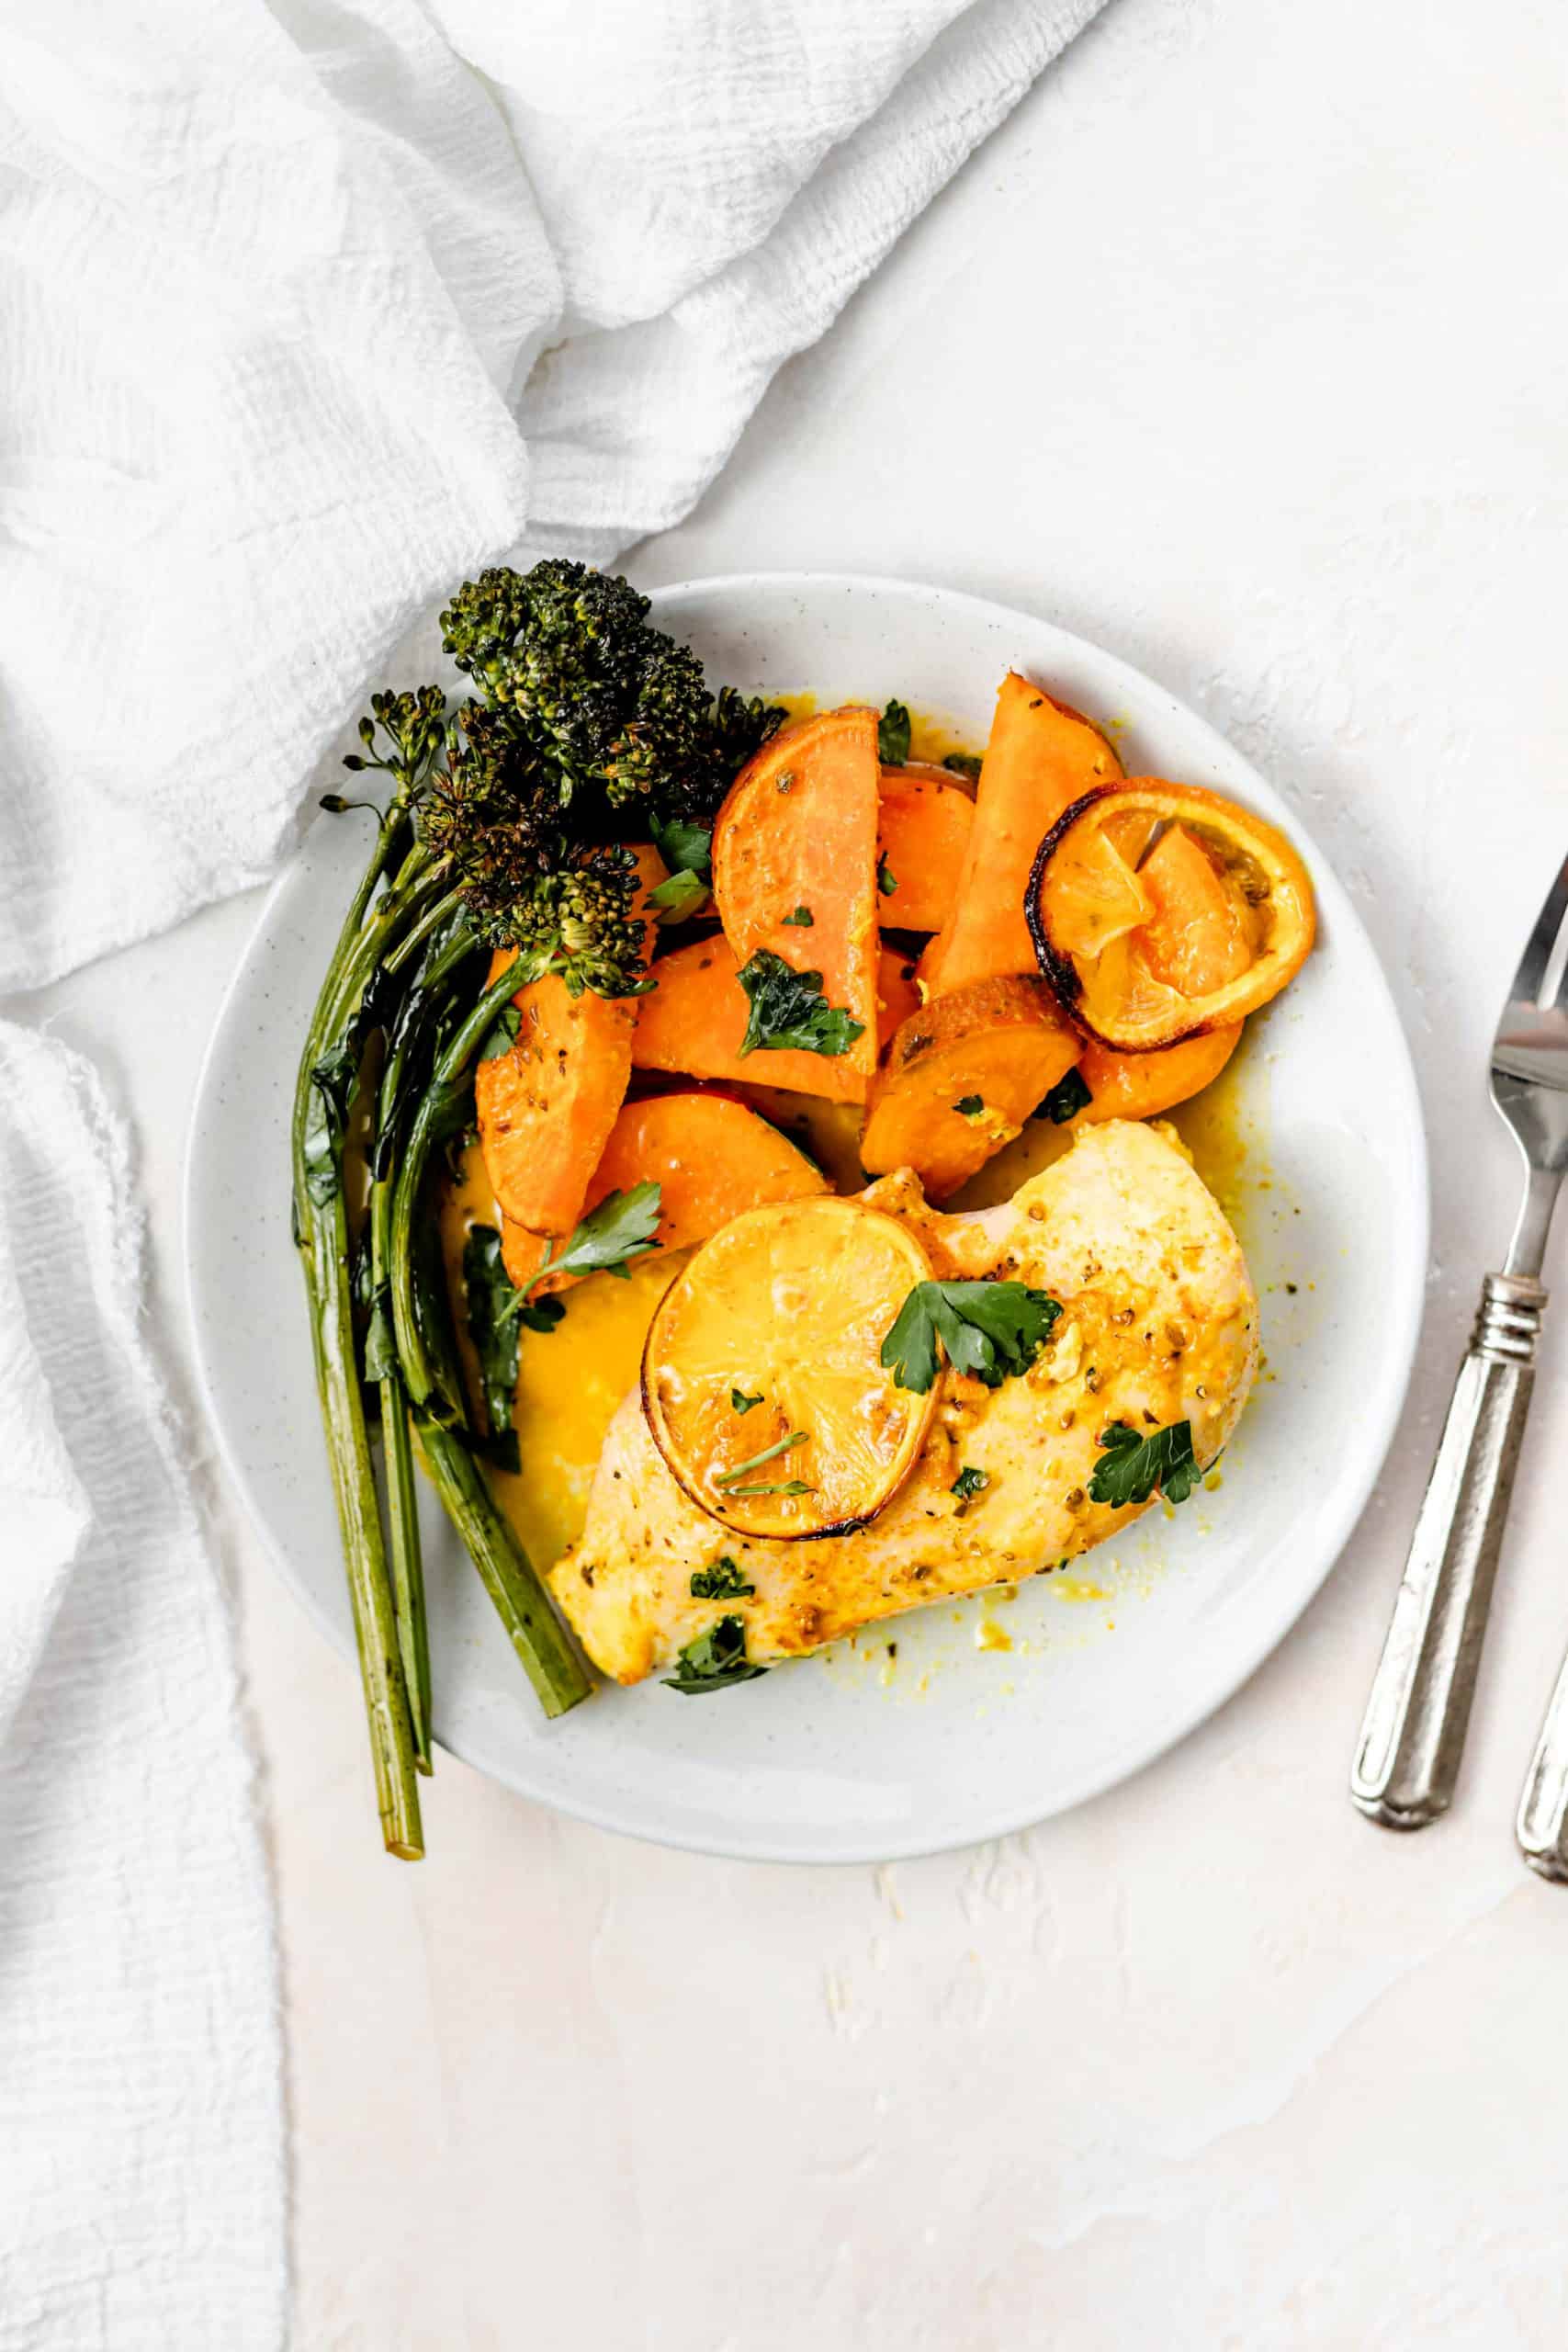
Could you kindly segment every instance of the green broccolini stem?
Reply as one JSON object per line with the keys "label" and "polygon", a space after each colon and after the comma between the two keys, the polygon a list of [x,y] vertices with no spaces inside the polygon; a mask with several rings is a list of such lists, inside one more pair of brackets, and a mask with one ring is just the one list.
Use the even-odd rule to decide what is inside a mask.
{"label": "green broccolini stem", "polygon": [[388,1497],[388,1538],[396,1630],[409,1710],[411,1732],[416,1770],[428,1776],[433,1770],[429,1636],[409,1408],[400,1381],[394,1374],[379,1382]]}
{"label": "green broccolini stem", "polygon": [[378,1811],[386,1849],[402,1859],[419,1859],[424,1851],[411,1720],[355,1358],[345,1203],[341,1191],[325,1213],[316,1215],[306,1261],[319,1390],[343,1540],[372,1750]]}
{"label": "green broccolini stem", "polygon": [[[408,1400],[389,1328],[378,1354],[381,1416],[386,1464],[387,1532],[397,1625],[417,1766],[426,1773],[433,1770],[429,1636]],[[400,1114],[411,1055],[421,1042],[420,1012],[437,1003],[444,984],[471,954],[477,942],[466,926],[457,925],[451,939],[430,947],[413,979],[389,1039],[389,1050],[378,1093],[377,1150],[373,1153],[369,1214],[372,1312],[386,1323],[389,1295],[391,1213],[395,1179],[383,1170]],[[397,968],[445,921],[458,912],[454,893],[425,911],[384,959],[384,969]]]}
{"label": "green broccolini stem", "polygon": [[[440,1418],[414,1409],[414,1424],[426,1465],[446,1511],[465,1544],[547,1716],[558,1717],[591,1694],[592,1682],[528,1558],[493,1498],[482,1468],[465,1435]],[[427,1339],[436,1382],[443,1392],[462,1387],[442,1254],[434,1227],[426,1224],[416,1237],[403,1229],[418,1322]]]}
{"label": "green broccolini stem", "polygon": [[491,1496],[484,1474],[460,1434],[437,1422],[420,1420],[419,1436],[428,1469],[446,1509],[467,1548],[547,1717],[558,1717],[590,1695],[592,1685],[534,1569]]}
{"label": "green broccolini stem", "polygon": [[402,1148],[393,1199],[390,1250],[391,1297],[397,1349],[411,1401],[426,1418],[434,1396],[459,1423],[468,1419],[459,1382],[443,1379],[427,1346],[415,1312],[412,1235],[431,1153],[451,1126],[468,1065],[498,1012],[528,978],[514,962],[487,989],[439,1056]]}
{"label": "green broccolini stem", "polygon": [[333,1148],[335,1181],[326,1200],[311,1200],[304,1149],[318,1064],[354,1018],[375,964],[362,953],[367,935],[386,933],[388,893],[372,914],[375,892],[409,835],[405,807],[396,799],[380,823],[370,859],[344,922],[309,1026],[297,1084],[291,1137],[295,1229],[305,1275],[322,1422],[342,1535],[370,1740],[378,1813],[387,1849],[403,1859],[417,1859],[423,1851],[413,1737],[357,1366],[341,1136]]}

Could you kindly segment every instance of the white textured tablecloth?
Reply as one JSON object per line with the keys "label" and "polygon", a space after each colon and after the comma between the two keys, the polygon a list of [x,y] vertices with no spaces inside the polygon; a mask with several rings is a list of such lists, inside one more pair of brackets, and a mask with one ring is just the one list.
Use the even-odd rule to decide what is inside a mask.
{"label": "white textured tablecloth", "polygon": [[[1345,1795],[1356,1729],[1483,1263],[1505,1243],[1519,1182],[1513,1148],[1484,1103],[1483,1056],[1522,935],[1568,842],[1568,678],[1560,655],[1568,536],[1568,297],[1549,239],[1568,198],[1568,13],[1516,0],[1479,16],[1468,1],[1117,0],[904,241],[822,345],[784,371],[701,509],[630,560],[645,585],[767,563],[922,576],[1016,603],[1098,639],[1201,707],[1295,800],[1353,894],[1388,968],[1417,1059],[1432,1140],[1434,1255],[1427,1319],[1406,1419],[1370,1512],[1322,1596],[1275,1657],[1211,1724],[1125,1787],[1019,1838],[882,1872],[735,1865],[641,1847],[552,1816],[445,1762],[433,1859],[398,1872],[367,1849],[355,1676],[293,1605],[237,1511],[228,1522],[249,1598],[245,1648],[265,1744],[289,2002],[299,2352],[1559,2352],[1568,2338],[1568,2115],[1560,2089],[1566,1901],[1516,1860],[1511,1811],[1568,1629],[1560,1459],[1568,1405],[1568,1231],[1553,1236],[1545,1348],[1456,1809],[1438,1827],[1402,1841],[1360,1821]],[[48,992],[51,1015],[136,1106],[161,1275],[175,1290],[180,1135],[210,1012],[255,917],[239,901]]]}

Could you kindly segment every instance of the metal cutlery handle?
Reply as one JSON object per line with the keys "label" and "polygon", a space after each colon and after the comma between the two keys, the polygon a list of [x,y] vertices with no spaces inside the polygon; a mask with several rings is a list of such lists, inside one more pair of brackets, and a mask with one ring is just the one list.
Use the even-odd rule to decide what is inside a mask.
{"label": "metal cutlery handle", "polygon": [[[1490,1600],[1533,1381],[1534,1358],[1547,1293],[1529,1276],[1486,1274],[1474,1331],[1460,1372],[1365,1715],[1350,1786],[1353,1801],[1368,1816],[1393,1828],[1416,1828],[1433,1821],[1451,1802],[1471,1710]],[[1564,1697],[1561,1744],[1568,1757],[1568,1701]]]}
{"label": "metal cutlery handle", "polygon": [[1525,1860],[1545,1878],[1568,1882],[1568,1664],[1565,1660],[1553,1690],[1521,1796],[1516,1827],[1517,1839]]}

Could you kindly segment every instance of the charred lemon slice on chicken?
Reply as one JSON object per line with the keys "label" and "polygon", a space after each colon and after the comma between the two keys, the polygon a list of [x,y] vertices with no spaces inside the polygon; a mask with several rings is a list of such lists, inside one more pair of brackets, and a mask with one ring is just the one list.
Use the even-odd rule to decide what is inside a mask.
{"label": "charred lemon slice on chicken", "polygon": [[906,1225],[855,1200],[820,1197],[759,1206],[734,1218],[699,1248],[661,1301],[649,1331],[641,1372],[644,1409],[653,1439],[674,1478],[700,1509],[738,1534],[778,1541],[844,1533],[870,1520],[890,1500],[920,1453],[938,1396],[898,1388],[879,1359],[883,1342],[911,1289],[933,1272],[922,1245]]}
{"label": "charred lemon slice on chicken", "polygon": [[1089,1035],[1121,1052],[1150,1051],[1238,1022],[1275,996],[1298,971],[1313,943],[1316,922],[1311,881],[1295,849],[1281,832],[1237,804],[1201,788],[1145,777],[1088,794],[1067,809],[1042,843],[1031,876],[1027,911],[1040,967],[1065,1005]]}

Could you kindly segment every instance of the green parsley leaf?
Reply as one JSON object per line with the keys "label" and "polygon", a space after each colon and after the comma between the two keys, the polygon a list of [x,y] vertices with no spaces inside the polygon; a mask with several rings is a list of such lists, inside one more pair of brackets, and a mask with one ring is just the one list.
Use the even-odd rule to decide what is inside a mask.
{"label": "green parsley leaf", "polygon": [[879,763],[887,765],[902,765],[909,760],[912,738],[912,725],[909,710],[900,702],[893,698],[887,703],[879,721],[877,746]]}
{"label": "green parsley leaf", "polygon": [[987,1473],[969,1465],[964,1465],[949,1490],[964,1504],[987,1487],[990,1482]]}
{"label": "green parsley leaf", "polygon": [[694,1598],[713,1600],[750,1597],[755,1594],[756,1587],[745,1579],[737,1563],[728,1555],[721,1555],[716,1564],[694,1571],[690,1580],[690,1591]]}
{"label": "green parsley leaf", "polygon": [[547,1273],[563,1272],[579,1275],[604,1270],[628,1280],[630,1260],[660,1246],[655,1238],[661,1212],[661,1187],[657,1182],[644,1181],[625,1193],[614,1190],[577,1226],[558,1253],[548,1244],[542,1263],[522,1290],[514,1293],[508,1312],[531,1329],[547,1331],[563,1318],[564,1303],[552,1295],[532,1304],[529,1294]]}
{"label": "green parsley leaf", "polygon": [[1037,1118],[1046,1118],[1058,1125],[1066,1123],[1092,1101],[1091,1091],[1076,1065],[1044,1097],[1033,1115]]}
{"label": "green parsley leaf", "polygon": [[650,818],[649,828],[663,862],[672,874],[687,870],[706,878],[711,871],[711,829],[680,820],[662,821],[657,818]]}
{"label": "green parsley leaf", "polygon": [[737,1387],[732,1387],[730,1397],[732,1408],[738,1414],[744,1415],[763,1400],[761,1392],[750,1396]]}
{"label": "green parsley leaf", "polygon": [[912,1289],[882,1345],[880,1362],[894,1372],[895,1385],[921,1394],[931,1389],[939,1367],[936,1343],[939,1338],[953,1369],[975,1375],[991,1388],[1027,1371],[1044,1344],[1062,1306],[1047,1294],[1017,1282],[922,1282]]}
{"label": "green parsley leaf", "polygon": [[686,920],[701,907],[709,896],[710,884],[706,876],[688,868],[674,873],[647,895],[647,905],[653,909],[659,922],[673,923]]}
{"label": "green parsley leaf", "polygon": [[798,904],[793,913],[782,919],[784,927],[814,927],[814,918],[810,909],[803,904]]}
{"label": "green parsley leaf", "polygon": [[728,1613],[680,1651],[676,1673],[664,1679],[665,1686],[689,1695],[698,1695],[755,1679],[768,1670],[747,1658],[744,1620]]}
{"label": "green parsley leaf", "polygon": [[953,753],[944,756],[941,763],[946,770],[972,781],[977,781],[981,771],[981,757],[967,753]]}
{"label": "green parsley leaf", "polygon": [[970,1094],[957,1100],[953,1106],[955,1111],[968,1119],[981,1114],[985,1108],[983,1098],[976,1094]]}
{"label": "green parsley leaf", "polygon": [[752,1484],[727,1488],[728,1495],[740,1497],[769,1496],[773,1495],[792,1496],[814,1493],[817,1489],[808,1483],[797,1480],[775,1484]]}
{"label": "green parsley leaf", "polygon": [[885,897],[890,897],[897,892],[897,881],[884,854],[879,855],[876,872],[878,890]]}
{"label": "green parsley leaf", "polygon": [[742,1057],[758,1049],[796,1049],[834,1057],[842,1056],[863,1033],[864,1024],[852,1021],[845,1009],[829,1006],[822,993],[820,970],[798,972],[770,950],[758,949],[737,975],[751,1006],[739,1053]]}
{"label": "green parsley leaf", "polygon": [[502,1262],[501,1237],[496,1228],[481,1225],[470,1228],[464,1249],[462,1266],[468,1323],[478,1363],[488,1432],[487,1454],[502,1466],[514,1473],[521,1469],[517,1437],[512,1419],[519,1357],[518,1297]]}
{"label": "green parsley leaf", "polygon": [[509,1001],[502,1007],[480,1045],[476,1057],[478,1062],[485,1062],[503,1057],[515,1042],[520,1028],[521,1013],[516,1004]]}
{"label": "green parsley leaf", "polygon": [[1099,1442],[1106,1451],[1091,1476],[1089,1490],[1092,1501],[1115,1507],[1144,1503],[1158,1488],[1167,1503],[1180,1504],[1191,1495],[1202,1476],[1194,1457],[1190,1421],[1185,1420],[1142,1434],[1126,1422],[1114,1422],[1101,1432]]}

